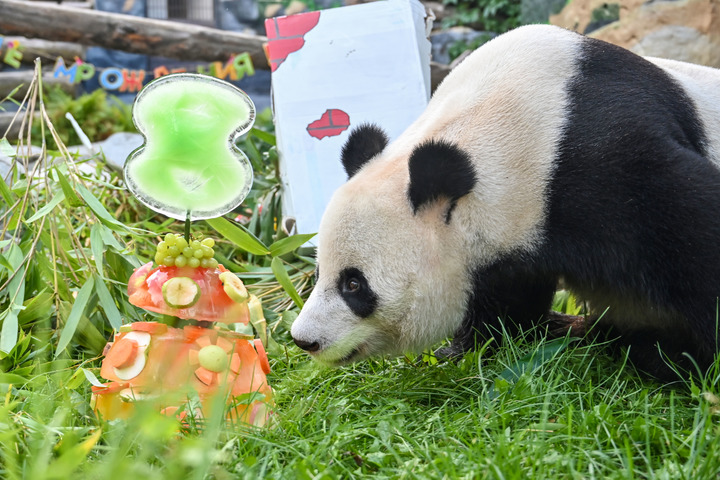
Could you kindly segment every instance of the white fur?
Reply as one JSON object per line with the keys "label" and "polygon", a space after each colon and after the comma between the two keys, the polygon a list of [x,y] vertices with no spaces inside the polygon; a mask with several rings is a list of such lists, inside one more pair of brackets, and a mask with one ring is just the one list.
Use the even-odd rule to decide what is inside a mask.
{"label": "white fur", "polygon": [[[462,322],[471,284],[469,266],[481,264],[497,257],[501,252],[530,247],[537,241],[544,214],[544,189],[552,172],[552,161],[565,115],[565,82],[573,73],[578,41],[575,35],[559,29],[532,26],[521,28],[492,40],[461,63],[437,90],[426,111],[405,133],[336,192],[321,222],[318,239],[319,282],[292,328],[292,337],[321,343],[317,358],[333,365],[360,346],[356,359],[376,354],[419,350],[453,333]],[[444,222],[445,205],[424,209],[414,216],[406,194],[409,180],[407,162],[413,147],[430,138],[454,141],[471,154],[479,177],[478,190],[460,200],[449,225]],[[377,312],[368,319],[357,318],[337,294],[337,275],[343,268],[352,266],[361,270],[380,299]],[[552,58],[553,62],[537,62],[542,58]]]}
{"label": "white fur", "polygon": [[650,61],[661,67],[668,73],[673,76],[694,101],[695,107],[708,135],[708,155],[713,162],[720,166],[720,135],[715,134],[720,131],[720,69],[671,60],[649,57],[645,57]]}

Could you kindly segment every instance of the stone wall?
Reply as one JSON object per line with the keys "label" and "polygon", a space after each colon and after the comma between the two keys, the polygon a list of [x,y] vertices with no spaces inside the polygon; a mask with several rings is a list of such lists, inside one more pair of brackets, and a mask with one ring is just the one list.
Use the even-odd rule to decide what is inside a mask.
{"label": "stone wall", "polygon": [[720,68],[720,0],[625,0],[615,3],[599,0],[571,0],[559,14],[550,17],[550,23],[574,30],[621,46],[641,55],[675,59]]}

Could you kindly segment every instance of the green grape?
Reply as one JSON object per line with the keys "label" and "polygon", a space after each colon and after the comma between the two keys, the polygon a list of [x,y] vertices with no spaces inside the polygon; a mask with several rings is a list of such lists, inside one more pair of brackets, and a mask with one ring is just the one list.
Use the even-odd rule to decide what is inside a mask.
{"label": "green grape", "polygon": [[201,242],[201,244],[211,248],[214,247],[215,243],[214,239],[209,237],[204,239]]}
{"label": "green grape", "polygon": [[164,254],[166,253],[168,248],[168,244],[164,241],[160,241],[157,246],[156,251],[159,253]]}
{"label": "green grape", "polygon": [[196,268],[200,266],[200,260],[197,258],[193,257],[189,259],[188,258],[187,264],[189,267]]}
{"label": "green grape", "polygon": [[184,267],[188,264],[188,260],[186,256],[181,255],[175,258],[175,266],[180,267]]}
{"label": "green grape", "polygon": [[204,257],[204,252],[200,249],[195,249],[193,252],[193,257],[200,259]]}
{"label": "green grape", "polygon": [[192,248],[188,246],[189,247],[185,247],[182,252],[182,255],[188,258],[188,259],[192,257],[194,252]]}
{"label": "green grape", "polygon": [[180,236],[181,237],[177,237],[177,240],[176,245],[180,251],[183,251],[187,246],[188,248],[188,243],[186,239],[184,237]]}
{"label": "green grape", "polygon": [[195,250],[199,249],[201,245],[201,242],[197,240],[192,240],[190,243],[190,247],[194,249]]}
{"label": "green grape", "polygon": [[164,255],[160,253],[156,253],[154,259],[154,260],[157,265],[161,265],[163,260],[165,259]]}
{"label": "green grape", "polygon": [[213,258],[209,258],[211,259],[207,259],[209,264],[209,267],[207,268],[217,268],[219,264],[217,260]]}
{"label": "green grape", "polygon": [[175,264],[175,259],[171,256],[167,256],[163,259],[162,264],[162,265],[167,266],[174,266]]}
{"label": "green grape", "polygon": [[169,246],[171,246],[175,245],[177,241],[177,237],[175,234],[169,233],[165,235],[164,239],[165,243]]}
{"label": "green grape", "polygon": [[201,249],[200,250],[203,254],[203,256],[207,258],[211,258],[214,256],[214,252],[212,248],[208,246],[204,245],[201,245]]}
{"label": "green grape", "polygon": [[176,245],[171,245],[173,246],[168,247],[167,251],[167,255],[174,257],[176,257],[181,254],[181,252]]}
{"label": "green grape", "polygon": [[203,268],[210,268],[210,265],[209,258],[202,258],[200,261],[200,266]]}

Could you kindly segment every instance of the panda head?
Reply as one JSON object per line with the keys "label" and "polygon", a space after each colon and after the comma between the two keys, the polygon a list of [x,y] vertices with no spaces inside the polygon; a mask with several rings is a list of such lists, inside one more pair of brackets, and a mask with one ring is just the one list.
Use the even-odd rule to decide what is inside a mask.
{"label": "panda head", "polygon": [[350,179],[334,194],[323,216],[318,233],[318,274],[315,288],[292,327],[294,342],[323,363],[335,366],[377,355],[417,351],[453,333],[461,323],[469,294],[462,220],[454,213],[475,187],[476,177],[469,155],[456,145],[443,139],[428,139],[407,148],[393,146],[386,148],[388,141],[383,131],[372,125],[363,125],[352,132],[342,151],[342,162]]}

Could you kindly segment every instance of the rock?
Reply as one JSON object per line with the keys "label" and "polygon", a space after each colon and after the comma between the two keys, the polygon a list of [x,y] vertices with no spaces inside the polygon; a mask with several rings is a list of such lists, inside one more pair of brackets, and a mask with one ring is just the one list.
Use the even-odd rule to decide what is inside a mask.
{"label": "rock", "polygon": [[567,2],[564,0],[521,0],[521,7],[520,22],[524,24],[547,23],[550,16],[559,13]]}
{"label": "rock", "polygon": [[491,32],[485,32],[473,30],[467,27],[453,27],[430,35],[432,58],[434,62],[447,65],[457,56],[463,53],[464,49],[474,49],[497,35]]}
{"label": "rock", "polygon": [[297,0],[292,0],[285,8],[285,15],[292,15],[300,13],[307,11],[307,5],[303,1]]}
{"label": "rock", "polygon": [[585,29],[585,33],[587,34],[619,20],[620,5],[617,3],[605,3],[602,5],[592,10],[590,22]]}
{"label": "rock", "polygon": [[122,132],[113,134],[104,141],[93,145],[100,148],[104,154],[108,164],[118,169],[122,169],[127,158],[131,152],[142,145],[143,141],[142,135],[135,133]]}
{"label": "rock", "polygon": [[608,3],[601,0],[572,0],[559,14],[551,17],[551,23],[585,33],[592,37],[607,41],[628,49],[638,54],[679,60],[713,67],[720,68],[720,11],[717,0],[689,0],[663,1],[627,0],[616,4],[619,19],[593,31],[593,21],[598,21],[599,9],[611,10]]}
{"label": "rock", "polygon": [[632,47],[632,51],[640,55],[667,58],[710,66],[720,67],[720,37],[713,38],[708,35],[704,35],[695,28],[676,25],[668,25],[652,32],[642,38]]}
{"label": "rock", "polygon": [[218,3],[216,22],[221,29],[249,33],[254,33],[261,29],[264,18],[261,18],[259,8],[255,0],[223,0]]}
{"label": "rock", "polygon": [[[12,180],[9,175],[9,173],[12,167],[12,158],[6,156],[0,153],[0,176],[5,180],[8,185],[12,185]],[[24,173],[26,171],[21,164],[18,164],[18,168],[20,173]]]}

